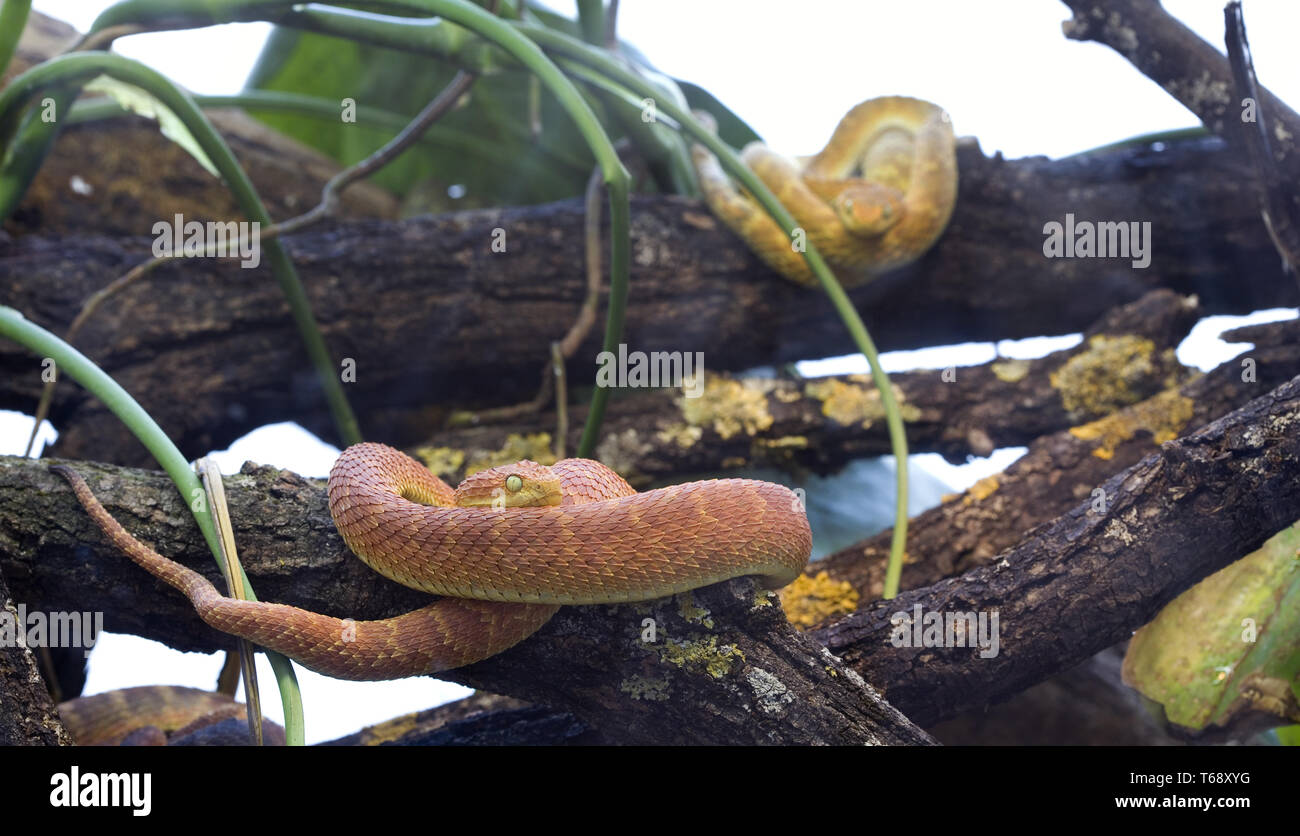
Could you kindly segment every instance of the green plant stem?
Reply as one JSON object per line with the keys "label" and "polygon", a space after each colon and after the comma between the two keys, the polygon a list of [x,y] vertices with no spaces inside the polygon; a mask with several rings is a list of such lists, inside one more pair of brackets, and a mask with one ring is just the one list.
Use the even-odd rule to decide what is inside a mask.
{"label": "green plant stem", "polygon": [[[204,496],[204,487],[181,453],[151,417],[118,383],[73,347],[48,331],[25,319],[18,310],[0,305],[0,336],[13,340],[39,356],[53,359],[56,369],[78,382],[113,412],[136,436],[167,473],[194,517],[219,567],[223,565],[214,520],[206,502],[194,502],[195,498]],[[302,745],[304,738],[301,698],[292,664],[282,654],[266,651],[279,685],[286,723],[286,733],[291,745]],[[243,568],[238,566],[248,600],[257,600]]]}
{"label": "green plant stem", "polygon": [[[470,30],[505,50],[539,78],[575,122],[600,167],[610,201],[610,293],[603,350],[616,353],[623,334],[630,262],[630,228],[629,177],[604,129],[580,92],[538,46],[506,22],[463,0],[409,0],[403,3],[386,4],[436,15]],[[348,37],[356,31],[359,16],[313,7],[274,16],[277,23]],[[421,29],[400,22],[369,18],[366,33],[369,42],[415,50],[422,50]],[[595,447],[609,396],[608,388],[595,387],[577,455],[590,457]]]}
{"label": "green plant stem", "polygon": [[[874,382],[880,394],[896,466],[896,490],[895,523],[892,533],[890,556],[882,596],[889,600],[897,595],[906,543],[908,519],[908,455],[905,431],[896,398],[887,376],[880,365],[877,350],[862,320],[843,289],[814,246],[808,241],[802,255],[820,282],[856,345],[868,361]],[[582,62],[587,68],[565,63],[569,73],[615,94],[633,98],[655,94],[648,83],[599,51],[558,32],[529,24],[514,24],[542,45]],[[797,222],[762,181],[748,169],[731,148],[705,129],[688,111],[669,100],[658,103],[659,109],[718,157],[724,169],[744,186],[793,240]]]}
{"label": "green plant stem", "polygon": [[0,0],[0,60],[0,76],[3,75],[16,51],[17,45],[25,28],[31,5],[31,0]]}
{"label": "green plant stem", "polygon": [[[25,105],[48,87],[84,83],[102,74],[143,89],[155,97],[180,118],[221,174],[246,216],[263,227],[271,226],[272,222],[254,187],[224,141],[188,95],[164,76],[138,62],[111,53],[87,52],[60,56],[31,69],[14,79],[0,94],[0,127],[15,120]],[[343,392],[341,381],[313,315],[304,289],[290,258],[278,239],[265,243],[273,273],[284,295],[303,344],[314,367],[341,439],[348,446],[362,440],[357,422]]]}

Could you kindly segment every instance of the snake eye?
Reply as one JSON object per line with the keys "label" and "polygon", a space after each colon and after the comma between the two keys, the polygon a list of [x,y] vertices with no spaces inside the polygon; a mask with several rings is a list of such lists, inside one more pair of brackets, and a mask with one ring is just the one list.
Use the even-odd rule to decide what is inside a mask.
{"label": "snake eye", "polygon": [[512,493],[516,493],[522,489],[523,482],[520,476],[511,474],[505,481],[505,486],[508,491]]}

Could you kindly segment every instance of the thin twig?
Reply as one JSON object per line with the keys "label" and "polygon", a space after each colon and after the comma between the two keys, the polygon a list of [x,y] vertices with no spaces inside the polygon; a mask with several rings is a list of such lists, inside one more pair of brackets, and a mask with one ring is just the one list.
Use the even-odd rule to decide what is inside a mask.
{"label": "thin twig", "polygon": [[605,21],[606,26],[605,37],[605,47],[613,52],[617,47],[617,38],[616,34],[617,24],[617,19],[619,8],[619,0],[610,0],[609,6],[607,7]]}
{"label": "thin twig", "polygon": [[[580,311],[565,336],[556,343],[563,358],[567,359],[573,356],[596,322],[602,275],[600,235],[603,179],[597,166],[589,179],[585,194],[585,230],[587,293]],[[473,412],[456,412],[448,420],[448,426],[453,427],[504,422],[539,413],[550,401],[556,380],[552,358],[548,358],[542,369],[542,379],[537,393],[530,401]]]}
{"label": "thin twig", "polygon": [[551,342],[553,372],[555,388],[556,412],[556,435],[554,447],[556,459],[564,459],[566,455],[566,441],[568,430],[566,366],[566,359],[559,342]]}
{"label": "thin twig", "polygon": [[1271,141],[1270,115],[1261,96],[1245,29],[1244,16],[1240,2],[1233,0],[1224,9],[1226,48],[1238,98],[1244,107],[1248,99],[1253,105],[1254,120],[1241,119],[1241,130],[1255,170],[1257,191],[1261,214],[1270,237],[1288,269],[1294,272],[1300,261],[1300,232],[1289,190],[1274,156]]}

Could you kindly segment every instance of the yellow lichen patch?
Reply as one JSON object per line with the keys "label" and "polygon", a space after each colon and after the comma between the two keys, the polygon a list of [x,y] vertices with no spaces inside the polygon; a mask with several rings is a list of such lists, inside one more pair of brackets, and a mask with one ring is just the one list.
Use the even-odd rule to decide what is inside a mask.
{"label": "yellow lichen patch", "polygon": [[660,655],[663,661],[678,667],[702,668],[712,678],[719,679],[730,673],[734,664],[745,661],[743,653],[733,645],[725,644],[720,647],[716,636],[710,636],[706,639],[683,642],[668,640],[659,645]]}
{"label": "yellow lichen patch", "polygon": [[363,729],[360,733],[360,745],[375,746],[398,740],[407,734],[418,729],[421,724],[421,712],[413,712],[377,724]]}
{"label": "yellow lichen patch", "polygon": [[464,451],[448,447],[438,447],[426,446],[418,448],[414,451],[416,457],[420,459],[431,472],[440,477],[444,478],[452,476],[458,472],[465,459]]}
{"label": "yellow lichen patch", "polygon": [[689,623],[699,624],[711,628],[715,625],[708,609],[697,606],[692,595],[689,591],[676,596],[679,615]]}
{"label": "yellow lichen patch", "polygon": [[1029,360],[1022,359],[1007,359],[991,363],[991,370],[998,379],[1004,382],[1011,383],[1019,382],[1025,378],[1032,366]]}
{"label": "yellow lichen patch", "polygon": [[711,374],[707,379],[702,396],[694,398],[682,397],[679,401],[679,406],[687,423],[693,426],[711,428],[723,439],[728,439],[742,432],[750,436],[770,428],[773,422],[767,403],[767,393],[776,385],[774,381],[761,379],[735,380]]}
{"label": "yellow lichen patch", "polygon": [[668,699],[668,681],[661,679],[651,679],[638,674],[627,678],[620,683],[620,691],[629,694],[633,699],[655,701],[663,701]]}
{"label": "yellow lichen patch", "polygon": [[[1076,354],[1050,375],[1051,385],[1060,391],[1063,406],[1066,410],[1090,416],[1103,416],[1137,402],[1143,397],[1144,389],[1149,391],[1156,375],[1174,363],[1172,349],[1166,349],[1156,362],[1156,348],[1151,340],[1130,335],[1097,335],[1090,338],[1087,350]],[[1160,381],[1164,386],[1175,381]]]}
{"label": "yellow lichen patch", "polygon": [[794,449],[806,449],[809,445],[809,439],[805,436],[785,436],[780,438],[762,438],[754,439],[753,443],[753,447],[769,450]]}
{"label": "yellow lichen patch", "polygon": [[1146,431],[1152,435],[1154,443],[1158,444],[1177,438],[1194,414],[1194,402],[1181,394],[1178,389],[1169,389],[1130,408],[1081,426],[1070,428],[1071,435],[1084,441],[1099,441],[1091,454],[1103,460],[1111,459],[1119,445],[1133,438],[1138,431]]}
{"label": "yellow lichen patch", "polygon": [[784,464],[786,469],[790,469],[795,461],[795,452],[809,448],[809,442],[807,436],[787,436],[779,438],[752,438],[750,454],[752,458],[764,460],[773,463]]}
{"label": "yellow lichen patch", "polygon": [[550,434],[544,432],[523,436],[516,434],[509,435],[503,447],[495,451],[475,451],[465,469],[465,476],[471,475],[482,470],[527,459],[545,465],[553,464],[557,460],[552,449],[552,439]]}
{"label": "yellow lichen patch", "polygon": [[796,627],[802,629],[814,626],[833,616],[855,611],[859,600],[859,594],[848,582],[832,580],[826,571],[821,571],[815,577],[804,573],[778,592],[789,621]]}
{"label": "yellow lichen patch", "polygon": [[[850,376],[850,380],[862,380],[861,384],[834,378],[812,382],[805,387],[805,395],[823,401],[822,414],[842,425],[860,423],[863,428],[868,428],[875,421],[884,417],[885,413],[882,405],[879,391],[867,376]],[[920,417],[920,409],[905,402],[901,390],[895,385],[892,390],[904,421],[914,421]]]}
{"label": "yellow lichen patch", "polygon": [[667,444],[676,443],[681,449],[687,449],[693,446],[704,434],[700,427],[692,426],[682,423],[674,423],[658,432],[657,437],[662,443]]}
{"label": "yellow lichen patch", "polygon": [[787,385],[780,385],[775,388],[772,393],[774,398],[783,403],[792,403],[797,401],[802,397],[797,388]]}
{"label": "yellow lichen patch", "polygon": [[969,488],[966,494],[963,498],[963,504],[968,505],[983,500],[995,493],[1000,488],[1000,483],[996,475],[992,475],[979,480]]}
{"label": "yellow lichen patch", "polygon": [[641,455],[651,450],[653,446],[648,442],[642,440],[635,428],[628,428],[620,432],[607,433],[596,448],[596,458],[603,462],[631,483],[636,484],[644,479],[637,469],[637,463]]}

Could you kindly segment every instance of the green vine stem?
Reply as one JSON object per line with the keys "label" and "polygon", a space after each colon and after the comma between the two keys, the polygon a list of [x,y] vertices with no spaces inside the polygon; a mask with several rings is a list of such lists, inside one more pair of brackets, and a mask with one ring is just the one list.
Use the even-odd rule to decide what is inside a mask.
{"label": "green vine stem", "polygon": [[[906,543],[908,516],[908,456],[906,436],[897,402],[888,378],[880,364],[876,348],[856,309],[814,246],[808,242],[803,253],[805,260],[819,280],[858,348],[868,361],[874,382],[880,394],[896,466],[896,491],[895,522],[891,537],[891,548],[882,597],[889,599],[897,595]],[[654,88],[638,76],[610,59],[605,54],[561,33],[531,24],[515,25],[543,46],[578,60],[584,65],[564,64],[570,73],[609,92],[627,97],[654,96]],[[793,242],[797,222],[761,180],[748,169],[732,149],[707,130],[688,111],[666,98],[656,106],[716,155],[725,170],[744,186],[782,228],[789,231]]]}
{"label": "green vine stem", "polygon": [[[53,359],[56,368],[78,382],[113,412],[145,446],[172,480],[184,502],[190,509],[219,567],[223,564],[214,521],[206,502],[196,503],[193,498],[204,495],[204,487],[179,450],[150,416],[118,383],[73,347],[45,329],[25,319],[18,310],[0,305],[0,336],[13,340],[39,356]],[[300,693],[292,664],[281,654],[265,651],[277,677],[286,723],[286,735],[290,745],[302,745],[304,741],[304,719]],[[257,600],[241,565],[239,569],[247,600]]]}
{"label": "green vine stem", "polygon": [[25,28],[31,5],[31,0],[0,0],[0,50],[0,77],[3,75],[16,51],[17,45]]}
{"label": "green vine stem", "polygon": [[[601,51],[555,30],[531,22],[506,24],[478,8],[454,0],[410,0],[365,5],[440,15],[504,46],[496,27],[512,27],[527,37],[524,42],[535,51],[537,45],[575,60],[590,69],[578,74],[575,65],[566,64],[570,72],[608,91],[627,97],[630,92],[656,100],[656,107],[717,156],[725,169],[744,185],[782,228],[793,231],[798,224],[771,192],[741,162],[732,150],[706,130],[685,110],[651,84]],[[869,365],[881,398],[896,464],[896,513],[883,597],[892,599],[897,593],[907,532],[908,467],[906,438],[898,406],[867,329],[845,293],[815,248],[808,244],[803,254]],[[368,37],[381,38],[388,45],[447,57],[444,35],[442,47],[404,31],[410,24],[313,7],[276,15],[268,12],[291,4],[238,0],[203,3],[204,7],[218,6],[227,19],[264,19],[355,39],[359,22],[367,20]],[[611,299],[604,349],[615,347],[622,330],[622,306],[627,298],[625,285],[621,299],[616,299],[618,249],[613,247]],[[206,13],[193,1],[165,5],[161,0],[131,0],[109,10],[96,24],[136,22],[128,14],[105,18],[119,8],[193,7],[195,15]],[[597,387],[579,455],[589,455],[604,409],[607,391]],[[492,33],[466,23],[473,16],[487,17]],[[615,192],[610,191],[612,221],[619,222]],[[595,119],[579,96],[574,95],[581,110]],[[542,57],[550,69],[559,70]],[[608,185],[608,171],[602,163]]]}
{"label": "green vine stem", "polygon": [[[180,118],[224,179],[246,216],[263,227],[271,226],[272,222],[254,187],[222,138],[187,94],[164,76],[138,62],[110,53],[86,52],[63,55],[30,69],[14,79],[0,94],[0,133],[4,126],[15,124],[25,105],[47,88],[84,83],[101,74],[138,87],[153,95]],[[317,325],[304,289],[290,258],[279,240],[268,240],[265,245],[273,273],[287,301],[294,321],[319,380],[341,439],[346,446],[362,440],[358,424],[343,391],[341,381]]]}
{"label": "green vine stem", "polygon": [[[532,40],[522,34],[511,24],[464,0],[406,0],[372,5],[437,16],[465,28],[502,48],[541,80],[573,120],[599,165],[609,198],[611,226],[610,259],[610,290],[603,350],[617,352],[622,337],[628,293],[628,275],[630,264],[630,179],[602,125],[578,89]],[[231,0],[221,5],[221,12],[230,16],[237,6],[259,19],[263,16],[275,23],[416,52],[439,55],[438,46],[428,44],[429,23],[410,22],[318,7],[299,8],[294,4]],[[594,450],[610,393],[606,387],[595,387],[577,455],[589,457]],[[125,6],[156,8],[158,4],[137,0],[110,8],[95,26],[137,22],[118,11]],[[272,12],[277,7],[285,9],[283,13]]]}

